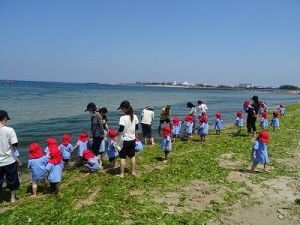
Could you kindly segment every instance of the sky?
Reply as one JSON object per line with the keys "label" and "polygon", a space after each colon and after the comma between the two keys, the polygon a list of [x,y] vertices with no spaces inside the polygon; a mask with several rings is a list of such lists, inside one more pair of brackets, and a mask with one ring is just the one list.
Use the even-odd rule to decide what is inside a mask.
{"label": "sky", "polygon": [[300,0],[294,0],[172,0],[55,0],[51,1],[29,0],[0,0],[0,79],[42,81],[117,83],[141,81],[146,82],[165,82],[169,81],[233,85],[241,83],[251,83],[264,86],[279,86],[285,84],[300,85]]}

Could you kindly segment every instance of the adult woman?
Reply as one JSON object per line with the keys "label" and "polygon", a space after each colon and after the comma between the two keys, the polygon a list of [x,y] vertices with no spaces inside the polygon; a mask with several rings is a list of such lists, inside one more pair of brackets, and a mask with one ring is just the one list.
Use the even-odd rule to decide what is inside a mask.
{"label": "adult woman", "polygon": [[4,180],[4,175],[6,178],[7,186],[10,191],[11,195],[11,202],[16,202],[16,191],[19,187],[19,181],[17,169],[18,165],[13,155],[13,151],[17,148],[18,142],[16,134],[14,129],[6,126],[7,120],[11,120],[10,119],[6,111],[0,110],[0,146],[0,193],[1,193]]}
{"label": "adult woman", "polygon": [[208,109],[207,105],[203,101],[199,100],[198,102],[198,106],[196,110],[196,113],[197,119],[200,119],[201,116],[205,114],[206,114],[206,113]]}
{"label": "adult woman", "polygon": [[117,130],[116,135],[123,135],[123,146],[120,152],[119,151],[120,163],[120,174],[117,176],[124,177],[125,160],[127,156],[130,158],[131,171],[131,175],[135,176],[135,141],[137,136],[138,138],[138,128],[139,130],[138,124],[139,122],[137,116],[133,114],[133,109],[129,102],[130,101],[124,100],[126,101],[121,102],[119,107],[124,115],[123,114],[120,118],[118,132]]}
{"label": "adult woman", "polygon": [[99,113],[95,111],[97,110],[95,103],[92,102],[88,104],[86,110],[84,111],[89,111],[91,115],[91,133],[90,137],[92,140],[92,144],[91,149],[96,156],[101,160],[101,159],[99,151],[100,146],[104,137],[104,131],[102,123],[102,119]]}
{"label": "adult woman", "polygon": [[247,128],[248,134],[249,136],[252,130],[255,137],[256,135],[256,119],[258,114],[259,108],[259,103],[258,96],[254,96],[251,98],[253,101],[253,102],[247,111],[246,111],[248,115],[247,116]]}
{"label": "adult woman", "polygon": [[149,140],[151,144],[154,145],[154,140],[152,132],[152,124],[154,117],[154,110],[153,106],[146,106],[143,110],[141,114],[141,123],[143,135],[145,145],[146,143],[147,145]]}

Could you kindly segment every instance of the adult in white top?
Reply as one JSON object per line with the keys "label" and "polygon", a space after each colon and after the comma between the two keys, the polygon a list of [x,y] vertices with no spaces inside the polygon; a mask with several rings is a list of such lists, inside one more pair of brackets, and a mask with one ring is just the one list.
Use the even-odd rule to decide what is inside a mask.
{"label": "adult in white top", "polygon": [[126,101],[121,102],[120,107],[117,109],[121,109],[123,114],[125,114],[120,117],[118,132],[117,130],[116,135],[123,135],[123,140],[124,140],[122,149],[119,153],[120,161],[120,174],[117,176],[124,177],[125,160],[127,156],[130,158],[131,171],[131,175],[135,176],[136,175],[135,170],[135,145],[136,137],[138,137],[138,128],[139,130],[138,124],[139,122],[137,116],[133,114],[133,110],[129,102],[130,101],[124,100]]}
{"label": "adult in white top", "polygon": [[205,115],[206,114],[208,109],[207,105],[203,101],[199,100],[198,103],[197,111],[196,114],[198,119],[203,115]]}
{"label": "adult in white top", "polygon": [[147,145],[149,140],[153,146],[154,144],[154,140],[152,130],[152,124],[154,117],[154,107],[152,106],[146,106],[143,110],[141,114],[141,123],[143,135],[145,145],[146,143]]}
{"label": "adult in white top", "polygon": [[13,158],[13,153],[18,146],[18,142],[16,134],[14,129],[6,126],[7,120],[11,120],[5,110],[0,110],[0,192],[1,194],[4,178],[4,174],[6,178],[7,186],[11,193],[11,202],[16,202],[16,191],[19,187],[19,181],[17,169],[18,167],[17,163],[14,157]]}

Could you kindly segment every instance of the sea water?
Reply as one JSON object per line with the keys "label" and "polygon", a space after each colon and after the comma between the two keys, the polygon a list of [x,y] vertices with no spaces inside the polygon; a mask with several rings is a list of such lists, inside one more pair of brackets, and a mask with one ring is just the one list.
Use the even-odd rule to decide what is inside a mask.
{"label": "sea water", "polygon": [[132,105],[135,113],[140,119],[141,112],[144,107],[148,105],[154,106],[155,118],[153,123],[154,133],[155,137],[159,136],[157,130],[159,123],[159,117],[161,108],[167,105],[172,105],[172,116],[178,116],[182,121],[189,111],[185,104],[190,101],[197,107],[197,100],[204,100],[208,106],[208,115],[211,126],[215,120],[214,115],[221,112],[225,124],[233,124],[236,117],[236,112],[241,111],[244,100],[249,99],[254,95],[258,95],[260,100],[264,101],[275,109],[280,104],[287,104],[299,102],[299,95],[292,95],[281,93],[255,92],[232,90],[208,90],[164,87],[109,85],[74,83],[38,82],[20,81],[16,81],[12,83],[0,83],[0,109],[7,110],[11,119],[7,125],[13,127],[17,134],[20,144],[19,150],[23,161],[28,159],[28,147],[30,143],[37,142],[44,148],[46,139],[50,137],[56,138],[60,142],[63,134],[70,134],[73,138],[71,143],[75,144],[80,133],[84,131],[90,133],[90,113],[84,112],[89,102],[94,102],[98,108],[105,107],[108,109],[108,124],[110,129],[118,129],[118,122],[121,114],[117,109],[121,101],[128,99]]}

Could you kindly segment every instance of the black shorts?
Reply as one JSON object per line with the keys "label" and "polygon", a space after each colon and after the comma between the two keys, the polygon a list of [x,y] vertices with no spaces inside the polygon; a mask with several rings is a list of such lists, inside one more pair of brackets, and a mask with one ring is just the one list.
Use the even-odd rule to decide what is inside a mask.
{"label": "black shorts", "polygon": [[160,124],[163,124],[164,122],[168,123],[172,122],[170,120],[170,118],[166,118],[165,120],[160,120]]}
{"label": "black shorts", "polygon": [[13,191],[18,189],[20,184],[19,182],[18,173],[17,168],[18,170],[18,163],[15,161],[14,163],[4,166],[0,167],[0,192],[2,191],[2,187],[4,180],[4,174],[6,178],[7,188],[11,191]]}
{"label": "black shorts", "polygon": [[126,155],[127,156],[130,158],[134,157],[135,155],[135,140],[131,140],[133,141],[124,141],[123,143],[123,147],[121,151],[119,153],[119,157],[122,159],[126,159]]}
{"label": "black shorts", "polygon": [[93,153],[97,156],[100,154],[99,151],[103,138],[93,138],[92,148],[91,146],[91,148]]}
{"label": "black shorts", "polygon": [[152,129],[151,125],[147,124],[143,124],[142,122],[141,127],[142,125],[143,138],[153,138]]}

